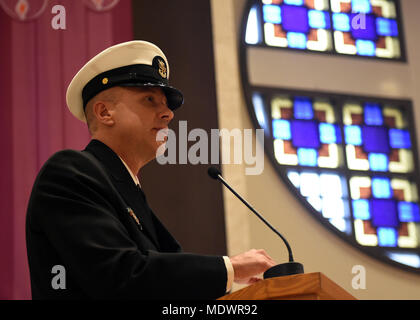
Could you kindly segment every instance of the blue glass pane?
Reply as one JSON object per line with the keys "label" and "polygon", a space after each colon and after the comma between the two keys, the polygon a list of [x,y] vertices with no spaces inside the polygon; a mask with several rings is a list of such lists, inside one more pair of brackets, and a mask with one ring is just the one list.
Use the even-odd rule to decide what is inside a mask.
{"label": "blue glass pane", "polygon": [[298,148],[297,152],[299,165],[310,166],[316,166],[317,164],[317,159],[318,157],[317,152],[315,149],[303,148]]}
{"label": "blue glass pane", "polygon": [[378,238],[378,242],[379,246],[393,247],[397,246],[398,241],[397,243],[398,236],[397,231],[393,228],[378,228],[377,231]]}
{"label": "blue glass pane", "polygon": [[282,13],[282,26],[284,30],[288,32],[306,33],[310,32],[309,31],[308,10],[304,7],[293,6],[289,5],[283,5],[281,15]]}
{"label": "blue glass pane", "polygon": [[309,26],[312,28],[319,29],[329,29],[330,27],[330,21],[329,14],[326,12],[315,10],[309,10],[308,15],[309,22]]}
{"label": "blue glass pane", "polygon": [[353,0],[351,1],[352,5],[352,12],[361,13],[369,13],[371,12],[371,8],[370,1],[368,0]]}
{"label": "blue glass pane", "polygon": [[296,5],[300,6],[304,4],[304,0],[284,0],[284,3],[287,4],[292,5]]}
{"label": "blue glass pane", "polygon": [[355,219],[368,220],[371,218],[369,208],[369,201],[365,199],[360,199],[358,200],[353,200],[352,205],[353,203],[353,215]]}
{"label": "blue glass pane", "polygon": [[364,126],[362,130],[362,135],[364,144],[364,148],[366,152],[382,153],[389,154],[390,148],[388,142],[388,132],[387,128],[383,127],[371,126]]}
{"label": "blue glass pane", "polygon": [[374,171],[388,171],[388,167],[389,163],[388,156],[384,154],[372,153],[370,153],[368,157],[369,161],[370,169]]}
{"label": "blue glass pane", "polygon": [[364,119],[366,124],[369,125],[383,125],[383,119],[381,107],[377,104],[371,104],[367,103],[365,104],[364,113]]}
{"label": "blue glass pane", "polygon": [[307,45],[307,38],[305,34],[303,33],[292,32],[288,32],[287,35],[288,44],[290,48],[302,49],[306,49]]}
{"label": "blue glass pane", "polygon": [[376,41],[377,39],[375,17],[371,15],[357,14],[350,14],[351,20],[350,24],[351,26],[351,31],[353,38],[357,39],[366,40]]}
{"label": "blue glass pane", "polygon": [[362,144],[362,131],[360,127],[358,126],[345,126],[344,130],[345,136],[345,142],[348,144],[359,146]]}
{"label": "blue glass pane", "polygon": [[338,31],[349,32],[351,28],[350,25],[350,19],[349,15],[342,13],[333,13],[333,23],[334,29]]}
{"label": "blue glass pane", "polygon": [[418,204],[409,202],[399,202],[398,204],[399,220],[402,222],[420,222],[420,215],[419,208]]}
{"label": "blue glass pane", "polygon": [[390,146],[393,148],[411,148],[410,132],[409,134],[409,132],[405,130],[395,129],[390,129],[389,132],[389,138]]}
{"label": "blue glass pane", "polygon": [[376,54],[376,47],[374,42],[369,40],[360,40],[360,39],[355,41],[357,52],[358,55],[367,56],[375,56]]}
{"label": "blue glass pane", "polygon": [[318,126],[316,122],[312,121],[299,120],[295,120],[291,122],[292,136],[292,143],[295,147],[312,148],[317,149],[320,145],[318,129]]}
{"label": "blue glass pane", "polygon": [[390,36],[397,37],[399,33],[398,30],[398,26],[396,21],[394,20],[378,17],[376,20],[377,34],[383,36]]}
{"label": "blue glass pane", "polygon": [[372,199],[370,203],[371,214],[372,218],[372,225],[375,227],[393,227],[395,228],[399,226],[397,207],[395,200],[381,199]]}
{"label": "blue glass pane", "polygon": [[269,23],[280,24],[282,20],[281,19],[281,7],[280,7],[276,5],[264,5],[263,8],[263,15],[264,21]]}
{"label": "blue glass pane", "polygon": [[279,139],[286,140],[290,140],[291,138],[291,133],[290,122],[286,120],[278,119],[276,119],[272,121],[273,127],[273,134],[274,138]]}
{"label": "blue glass pane", "polygon": [[321,143],[326,144],[337,143],[336,128],[333,124],[326,123],[320,123],[319,126],[320,139]]}
{"label": "blue glass pane", "polygon": [[294,103],[294,117],[297,119],[313,119],[314,114],[311,100],[306,98],[295,98]]}
{"label": "blue glass pane", "polygon": [[392,191],[390,181],[388,178],[373,178],[372,181],[372,193],[375,198],[387,199],[392,197]]}

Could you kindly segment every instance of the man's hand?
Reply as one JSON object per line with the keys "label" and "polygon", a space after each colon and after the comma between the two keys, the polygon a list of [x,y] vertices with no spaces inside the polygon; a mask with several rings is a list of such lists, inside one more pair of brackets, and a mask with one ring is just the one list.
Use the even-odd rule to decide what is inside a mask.
{"label": "man's hand", "polygon": [[248,251],[232,257],[230,257],[231,262],[234,270],[234,280],[236,283],[247,284],[251,284],[261,280],[257,275],[262,273],[277,263],[262,249],[259,250],[253,249]]}

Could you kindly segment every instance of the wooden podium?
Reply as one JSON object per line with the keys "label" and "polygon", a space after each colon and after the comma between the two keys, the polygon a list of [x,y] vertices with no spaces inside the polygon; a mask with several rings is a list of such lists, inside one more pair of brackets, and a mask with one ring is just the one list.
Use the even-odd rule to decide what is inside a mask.
{"label": "wooden podium", "polygon": [[263,280],[247,287],[217,299],[220,300],[357,300],[354,297],[323,274],[318,272],[318,273],[299,274],[295,275],[272,278]]}

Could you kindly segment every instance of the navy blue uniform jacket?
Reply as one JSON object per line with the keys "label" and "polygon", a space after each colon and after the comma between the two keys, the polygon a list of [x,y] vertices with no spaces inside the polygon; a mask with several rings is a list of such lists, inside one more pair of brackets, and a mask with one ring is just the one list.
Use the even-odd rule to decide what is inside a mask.
{"label": "navy blue uniform jacket", "polygon": [[[215,299],[225,294],[227,276],[223,257],[183,253],[180,246],[150,209],[142,190],[136,186],[126,168],[119,158],[109,147],[97,140],[92,140],[84,151],[66,150],[54,154],[41,169],[35,181],[28,206],[26,222],[26,241],[33,299]],[[63,266],[65,270],[65,289],[53,289],[52,280],[57,275],[51,272],[55,265]]]}

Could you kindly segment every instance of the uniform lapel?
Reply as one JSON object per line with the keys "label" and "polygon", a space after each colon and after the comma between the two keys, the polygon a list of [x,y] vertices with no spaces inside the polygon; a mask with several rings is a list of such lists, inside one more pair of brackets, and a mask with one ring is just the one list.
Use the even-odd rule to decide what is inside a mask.
{"label": "uniform lapel", "polygon": [[115,184],[116,188],[127,203],[129,207],[136,216],[138,220],[139,225],[142,230],[146,232],[153,241],[157,247],[159,247],[154,224],[151,215],[150,209],[147,204],[142,197],[138,189],[133,182],[129,183],[123,181],[115,180]]}
{"label": "uniform lapel", "polygon": [[91,153],[103,164],[107,171],[111,176],[113,182],[116,188],[129,207],[137,217],[136,222],[139,222],[141,230],[146,233],[156,246],[159,249],[159,243],[157,239],[155,227],[153,222],[152,213],[141,191],[135,184],[132,178],[121,160],[115,152],[103,143],[97,140],[92,140],[88,145],[85,150]]}

